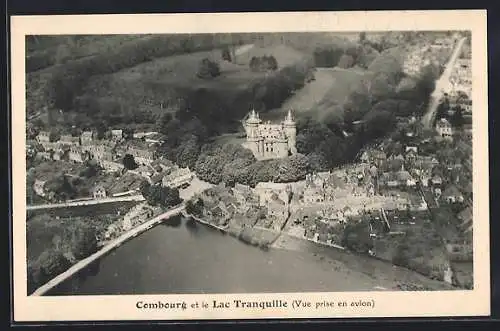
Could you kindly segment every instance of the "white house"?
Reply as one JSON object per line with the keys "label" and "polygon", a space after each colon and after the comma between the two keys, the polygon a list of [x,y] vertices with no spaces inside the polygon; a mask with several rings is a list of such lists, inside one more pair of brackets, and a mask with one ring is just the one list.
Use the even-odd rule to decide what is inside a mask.
{"label": "white house", "polygon": [[104,198],[107,196],[105,188],[101,185],[97,185],[93,190],[93,195],[94,199],[97,199]]}
{"label": "white house", "polygon": [[194,174],[188,169],[190,168],[180,168],[176,170],[175,170],[171,173],[165,176],[162,181],[162,185],[165,187],[171,187],[178,188],[182,186],[190,183],[194,177]]}
{"label": "white house", "polygon": [[443,118],[439,120],[436,125],[436,130],[439,135],[444,138],[452,138],[453,132],[453,131],[452,127],[449,121]]}

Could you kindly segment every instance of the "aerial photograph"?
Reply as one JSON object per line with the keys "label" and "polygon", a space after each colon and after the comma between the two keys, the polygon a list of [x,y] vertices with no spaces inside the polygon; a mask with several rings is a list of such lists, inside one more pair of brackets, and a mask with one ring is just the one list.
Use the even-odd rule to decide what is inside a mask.
{"label": "aerial photograph", "polygon": [[442,291],[473,290],[472,102],[471,31],[355,31],[345,32],[70,35],[30,35],[26,37],[26,229],[27,295],[37,296],[148,294],[262,293],[370,291]]}

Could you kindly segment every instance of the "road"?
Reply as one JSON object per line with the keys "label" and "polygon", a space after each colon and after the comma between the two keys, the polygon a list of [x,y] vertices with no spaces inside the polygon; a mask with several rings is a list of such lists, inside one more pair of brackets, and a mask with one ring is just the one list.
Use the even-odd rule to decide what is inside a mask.
{"label": "road", "polygon": [[67,270],[40,287],[35,291],[33,292],[32,296],[40,296],[46,293],[72,276],[86,267],[93,262],[102,257],[125,242],[129,240],[143,232],[148,230],[157,224],[161,223],[165,219],[178,214],[184,210],[185,205],[181,204],[154,218],[128,231],[105,246],[100,250],[88,257],[76,263]]}
{"label": "road", "polygon": [[460,52],[466,39],[467,38],[461,38],[458,42],[449,60],[443,73],[440,78],[436,82],[435,89],[431,96],[427,113],[422,117],[422,123],[426,128],[430,128],[433,124],[436,115],[437,109],[440,103],[444,93],[444,91],[449,84],[451,75],[453,71],[454,66],[460,54]]}
{"label": "road", "polygon": [[133,195],[135,196],[116,197],[104,198],[91,200],[77,201],[61,203],[54,204],[32,205],[26,207],[26,211],[35,210],[51,209],[60,208],[73,207],[82,206],[103,204],[107,203],[118,202],[135,201],[140,202],[145,200],[142,195]]}

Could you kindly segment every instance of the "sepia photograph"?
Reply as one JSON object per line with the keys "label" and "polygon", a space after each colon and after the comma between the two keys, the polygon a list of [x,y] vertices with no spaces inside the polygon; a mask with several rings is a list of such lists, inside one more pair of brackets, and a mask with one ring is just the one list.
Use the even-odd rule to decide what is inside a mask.
{"label": "sepia photograph", "polygon": [[[489,264],[487,244],[489,220],[487,151],[486,53],[476,53],[478,46],[486,48],[485,16],[475,11],[460,11],[471,16],[470,25],[445,10],[434,14],[450,15],[450,27],[417,25],[381,29],[349,25],[307,30],[289,28],[251,31],[228,18],[232,30],[197,29],[187,21],[175,32],[148,31],[128,32],[65,29],[56,23],[46,33],[30,27],[27,17],[18,40],[25,57],[16,60],[24,70],[13,77],[13,91],[21,91],[13,100],[18,140],[13,145],[14,183],[16,224],[13,229],[15,288],[34,306],[50,301],[50,308],[73,304],[73,312],[83,320],[80,298],[90,305],[101,300],[133,298],[127,305],[137,319],[197,318],[286,317],[291,310],[298,316],[310,317],[349,314],[390,316],[388,303],[377,303],[386,312],[377,314],[376,301],[399,292],[408,301],[405,308],[391,307],[404,316],[416,294],[447,297],[450,311],[461,294],[474,295],[484,314],[489,312]],[[123,313],[108,311],[108,317],[129,318]],[[67,321],[73,317],[52,313]],[[205,25],[217,18],[207,15]]]}

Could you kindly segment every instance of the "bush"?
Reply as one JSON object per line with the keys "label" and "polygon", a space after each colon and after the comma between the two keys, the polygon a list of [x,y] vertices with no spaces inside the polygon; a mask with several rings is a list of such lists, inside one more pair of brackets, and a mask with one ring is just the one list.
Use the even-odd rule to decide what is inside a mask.
{"label": "bush", "polygon": [[206,58],[200,62],[199,67],[197,74],[198,77],[204,79],[212,78],[216,77],[220,75],[220,69],[219,64]]}
{"label": "bush", "polygon": [[135,160],[132,154],[127,154],[123,157],[123,161],[122,161],[125,168],[129,170],[133,170],[139,167]]}

